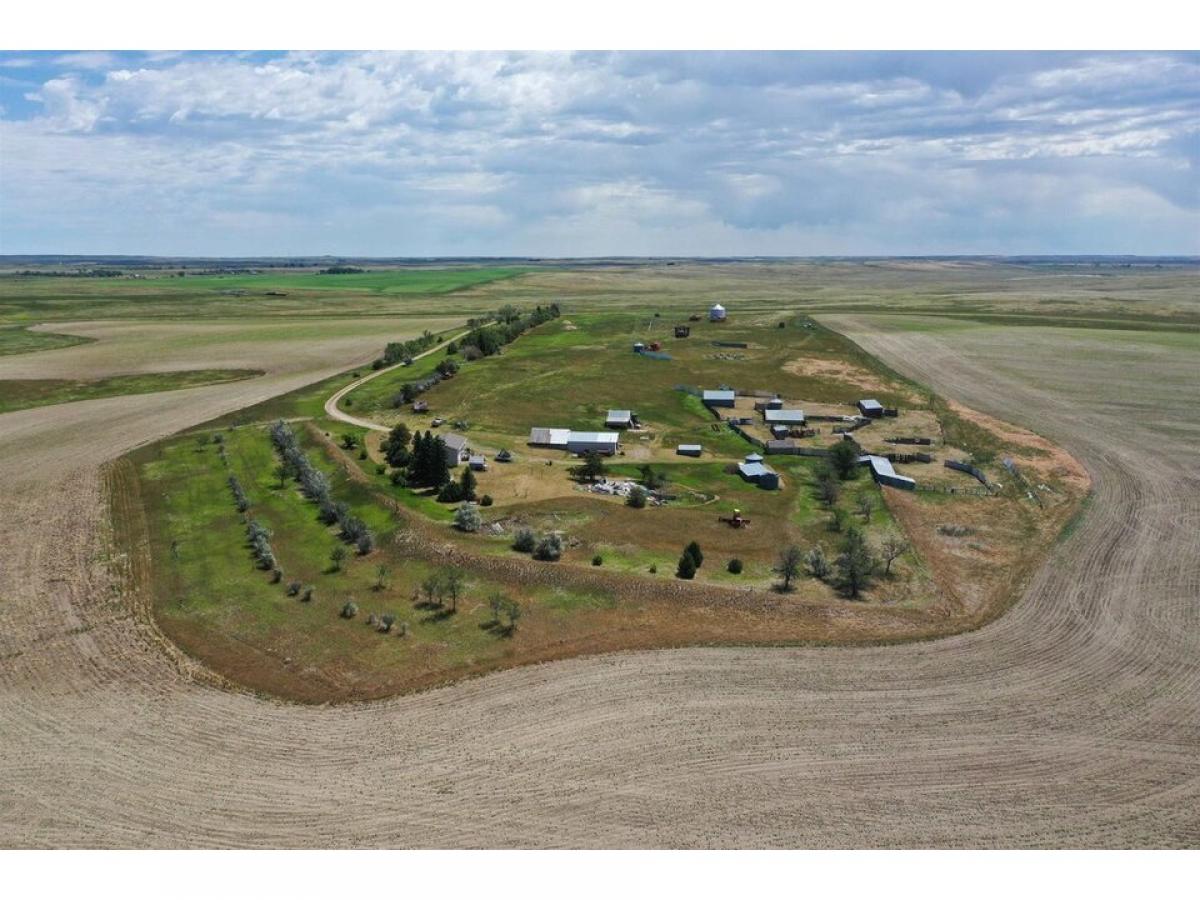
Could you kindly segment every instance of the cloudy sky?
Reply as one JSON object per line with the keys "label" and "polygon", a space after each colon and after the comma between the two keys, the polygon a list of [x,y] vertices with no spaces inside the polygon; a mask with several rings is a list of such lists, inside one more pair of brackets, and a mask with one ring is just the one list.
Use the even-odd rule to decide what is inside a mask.
{"label": "cloudy sky", "polygon": [[1007,54],[887,53],[279,54],[149,53],[0,53],[0,253],[131,253],[202,255],[794,255],[982,253],[1200,254],[1200,54],[1133,53]]}

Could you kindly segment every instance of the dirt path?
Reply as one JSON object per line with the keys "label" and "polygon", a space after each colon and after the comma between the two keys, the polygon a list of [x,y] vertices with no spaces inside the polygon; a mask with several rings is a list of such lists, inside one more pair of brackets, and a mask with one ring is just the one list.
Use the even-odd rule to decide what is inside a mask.
{"label": "dirt path", "polygon": [[[334,419],[371,430],[384,433],[391,432],[388,427],[375,422],[348,414],[338,408],[339,402],[354,389],[371,380],[403,366],[403,362],[379,369],[343,387],[325,401],[324,410],[327,415]],[[413,357],[414,362],[444,348],[449,344],[464,337],[470,331],[464,331]]]}
{"label": "dirt path", "polygon": [[1097,486],[1090,513],[1013,612],[978,632],[932,643],[865,649],[697,649],[619,654],[518,669],[415,696],[355,707],[299,708],[211,687],[160,646],[142,608],[119,592],[118,567],[106,559],[99,464],[134,446],[324,373],[277,376],[222,386],[29,410],[0,417],[0,479],[7,503],[0,534],[0,846],[1200,846],[1200,566],[1200,460],[1196,430],[1172,415],[1197,408],[1193,358],[1157,347],[1139,357],[1140,371],[1093,355],[1071,356],[1073,332],[1042,341],[1023,330],[992,329],[985,341],[889,331],[876,319],[843,317],[834,323],[893,365],[978,409],[1041,431],[1085,462]]}

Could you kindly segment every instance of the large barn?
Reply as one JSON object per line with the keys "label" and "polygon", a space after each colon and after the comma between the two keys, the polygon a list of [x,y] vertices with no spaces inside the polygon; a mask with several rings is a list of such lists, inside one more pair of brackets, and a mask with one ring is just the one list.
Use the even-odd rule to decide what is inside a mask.
{"label": "large barn", "polygon": [[559,449],[566,449],[570,433],[570,429],[560,428],[533,427],[530,432],[528,443],[533,446],[541,446]]}
{"label": "large barn", "polygon": [[605,455],[612,455],[616,453],[619,447],[619,434],[615,432],[581,432],[571,431],[567,439],[566,449],[571,453],[582,454],[590,452],[595,452]]}
{"label": "large barn", "polygon": [[783,425],[789,427],[803,426],[806,420],[803,410],[795,409],[766,409],[763,413],[766,424],[771,425]]}

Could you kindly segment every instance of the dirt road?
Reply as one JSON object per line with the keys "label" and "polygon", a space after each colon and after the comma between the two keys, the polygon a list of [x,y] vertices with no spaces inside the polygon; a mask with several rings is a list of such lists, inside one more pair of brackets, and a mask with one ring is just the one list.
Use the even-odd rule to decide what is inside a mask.
{"label": "dirt road", "polygon": [[[339,401],[350,392],[363,384],[403,366],[403,362],[376,370],[343,387],[326,400],[324,407],[325,414],[334,419],[371,430],[386,433],[390,431],[388,427],[369,420],[351,415],[338,408]],[[460,339],[469,332],[464,331],[413,357],[414,362],[442,349],[450,343]]]}
{"label": "dirt road", "polygon": [[8,505],[0,531],[0,846],[1200,846],[1200,450],[1196,427],[1175,417],[1198,407],[1193,354],[1129,340],[1133,360],[1073,351],[1089,338],[1067,330],[994,329],[943,336],[887,330],[880,319],[841,317],[835,323],[883,359],[969,405],[1041,431],[1086,463],[1097,486],[1089,514],[1012,613],[978,632],[937,642],[871,649],[695,649],[614,655],[509,671],[424,694],[356,707],[299,708],[211,687],[160,644],[144,609],[123,595],[105,550],[99,464],[129,448],[321,373],[287,375],[160,395],[111,399],[0,415],[0,479]]}

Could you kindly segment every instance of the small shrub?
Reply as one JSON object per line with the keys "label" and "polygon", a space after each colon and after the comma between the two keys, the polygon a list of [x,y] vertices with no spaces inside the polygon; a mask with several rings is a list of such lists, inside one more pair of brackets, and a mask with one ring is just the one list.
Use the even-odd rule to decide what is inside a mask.
{"label": "small shrub", "polygon": [[384,633],[389,633],[396,621],[396,615],[389,613],[382,615],[380,622],[380,630]]}
{"label": "small shrub", "polygon": [[374,548],[374,538],[370,531],[366,531],[357,538],[355,543],[357,551],[360,555],[368,555]]}
{"label": "small shrub", "polygon": [[641,509],[645,507],[647,503],[647,491],[639,485],[635,485],[630,491],[626,498],[626,504],[632,508]]}
{"label": "small shrub", "polygon": [[368,451],[364,446],[360,451],[358,456],[359,460],[368,460]]}
{"label": "small shrub", "polygon": [[820,545],[815,545],[808,553],[805,558],[805,563],[808,573],[813,577],[822,580],[826,579],[830,573],[830,566]]}
{"label": "small shrub", "polygon": [[355,617],[358,613],[358,605],[353,601],[348,601],[343,606],[340,614],[342,618],[351,619]]}
{"label": "small shrub", "polygon": [[731,574],[738,575],[742,573],[743,569],[743,562],[737,558],[729,559],[727,566],[727,571]]}
{"label": "small shrub", "polygon": [[382,464],[377,464],[375,468],[376,475],[382,475],[386,474],[387,469],[386,465]]}
{"label": "small shrub", "polygon": [[306,586],[300,596],[301,602],[311,602],[314,596],[314,586]]}
{"label": "small shrub", "polygon": [[407,487],[408,483],[407,476],[404,470],[400,469],[395,469],[389,477],[391,484],[398,487]]}
{"label": "small shrub", "polygon": [[658,569],[656,564],[651,564],[649,568],[649,574],[657,574]]}
{"label": "small shrub", "polygon": [[334,547],[329,556],[332,565],[333,571],[340,571],[344,562],[347,557],[347,549],[343,546],[339,545]]}
{"label": "small shrub", "polygon": [[477,532],[482,526],[482,519],[477,504],[466,501],[455,511],[454,520],[454,526],[461,531],[471,533]]}
{"label": "small shrub", "polygon": [[277,567],[272,570],[272,576],[271,583],[276,584],[281,582],[283,577],[283,571]]}
{"label": "small shrub", "polygon": [[683,579],[690,580],[694,578],[696,571],[696,566],[693,557],[685,551],[681,556],[677,566],[676,577]]}
{"label": "small shrub", "polygon": [[530,528],[519,528],[515,534],[512,546],[515,551],[529,553],[535,549],[536,541],[536,535]]}
{"label": "small shrub", "polygon": [[560,559],[563,551],[563,542],[560,536],[552,533],[544,536],[537,544],[533,553],[535,559],[546,561],[556,561]]}
{"label": "small shrub", "polygon": [[595,554],[592,559],[592,566],[601,566],[603,563],[603,557],[599,554]]}
{"label": "small shrub", "polygon": [[481,497],[479,502],[480,506],[485,507],[489,507],[493,505],[494,499],[489,495],[486,494]]}
{"label": "small shrub", "polygon": [[296,581],[291,581],[287,587],[287,596],[296,596],[300,593],[302,586],[300,582]]}

